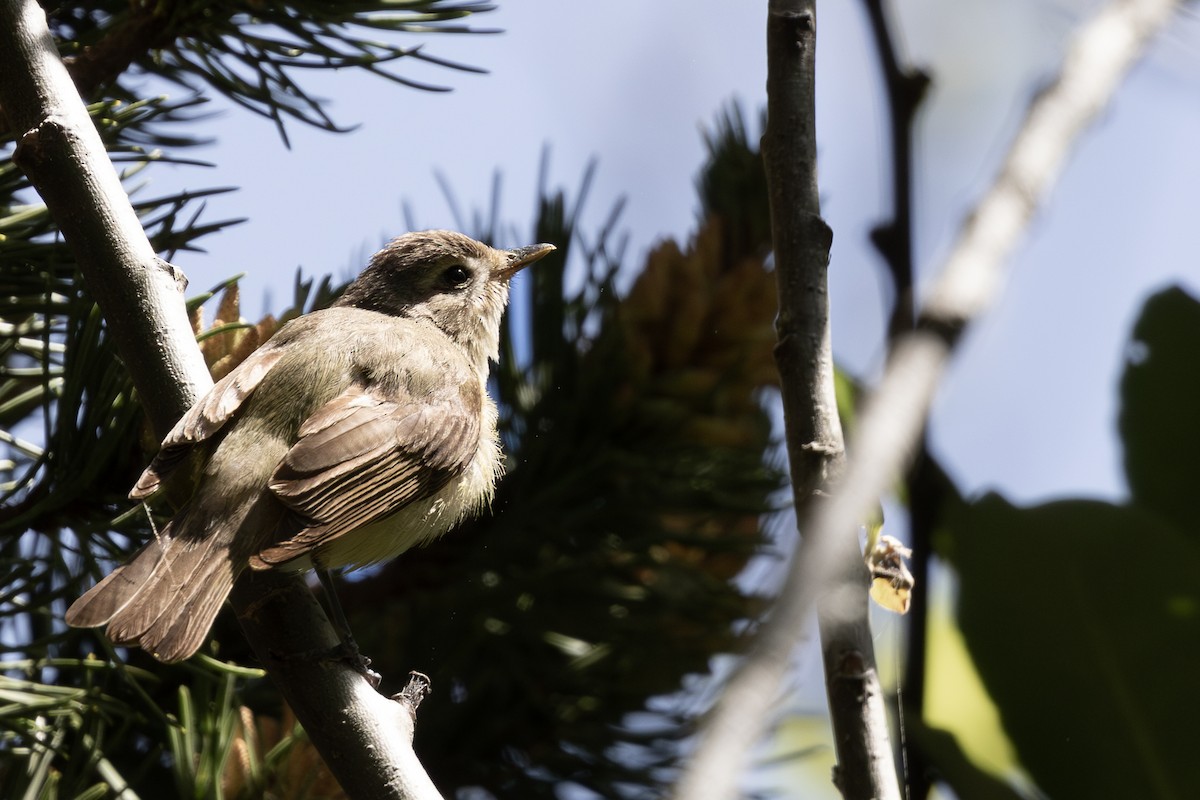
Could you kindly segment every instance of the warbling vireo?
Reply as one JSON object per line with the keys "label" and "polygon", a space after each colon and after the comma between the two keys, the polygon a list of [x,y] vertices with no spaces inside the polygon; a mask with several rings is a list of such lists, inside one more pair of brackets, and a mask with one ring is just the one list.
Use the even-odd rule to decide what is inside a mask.
{"label": "warbling vireo", "polygon": [[402,235],[381,250],[332,307],[294,319],[218,383],[181,418],[129,495],[137,501],[152,495],[177,466],[192,466],[195,484],[190,498],[158,536],[69,607],[66,622],[77,627],[105,626],[114,643],[139,645],[164,663],[188,658],[199,648],[235,580],[244,569],[360,567],[389,559],[442,533],[489,503],[502,466],[495,405],[486,392],[489,359],[498,356],[500,319],[507,301],[510,277],[556,248],[545,243],[510,251],[496,250],[457,232],[429,231]]}

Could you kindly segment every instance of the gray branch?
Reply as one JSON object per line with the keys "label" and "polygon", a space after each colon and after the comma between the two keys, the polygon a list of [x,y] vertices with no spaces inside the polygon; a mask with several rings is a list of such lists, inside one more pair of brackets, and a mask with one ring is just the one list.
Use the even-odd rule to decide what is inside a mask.
{"label": "gray branch", "polygon": [[750,748],[757,740],[786,670],[788,656],[799,642],[807,616],[819,598],[859,594],[859,582],[846,583],[839,568],[844,544],[907,463],[921,434],[938,382],[965,326],[992,303],[1005,261],[1063,167],[1081,132],[1109,102],[1120,82],[1151,39],[1170,20],[1176,0],[1113,0],[1080,29],[1068,51],[1057,79],[1035,99],[994,183],[965,223],[919,317],[916,330],[899,338],[881,381],[861,413],[851,450],[854,455],[827,502],[812,503],[801,516],[805,540],[775,607],[752,652],[705,723],[695,758],[679,784],[678,798],[732,798]]}
{"label": "gray branch", "polygon": [[[768,119],[762,147],[768,181],[779,305],[777,355],[795,509],[799,520],[807,519],[815,507],[827,504],[827,490],[845,467],[845,450],[835,397],[827,280],[832,233],[820,216],[815,135],[815,0],[770,0],[767,27]],[[896,798],[900,796],[890,748],[884,699],[876,670],[868,616],[868,576],[855,532],[817,531],[802,525],[805,538],[796,555],[796,564],[821,563],[838,576],[827,588],[850,587],[821,597],[818,618],[838,765],[835,780],[846,798]],[[799,632],[803,629],[814,595],[806,595],[798,606],[786,594],[772,611],[741,670],[732,679],[704,727],[698,748],[677,788],[680,800],[734,797],[749,745],[757,740],[775,702]]]}
{"label": "gray branch", "polygon": [[[13,161],[27,174],[55,218],[102,313],[157,433],[163,435],[212,382],[198,349],[184,307],[182,272],[157,257],[141,226],[95,128],[59,56],[47,26],[45,13],[34,0],[0,0],[0,106],[11,130],[19,134]],[[338,642],[328,622],[300,577],[267,574],[235,586],[234,606],[254,648],[345,791],[354,798],[440,798],[418,762],[411,745],[415,704],[411,699],[388,700],[377,693],[347,664],[316,661],[310,654]]]}

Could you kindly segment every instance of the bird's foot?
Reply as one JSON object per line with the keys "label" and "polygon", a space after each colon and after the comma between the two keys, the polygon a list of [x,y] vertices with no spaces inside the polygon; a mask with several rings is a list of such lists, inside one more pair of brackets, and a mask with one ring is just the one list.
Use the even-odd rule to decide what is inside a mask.
{"label": "bird's foot", "polygon": [[351,638],[340,642],[332,647],[292,653],[282,657],[286,660],[318,661],[340,663],[346,663],[366,679],[373,689],[378,689],[383,676],[369,668],[372,662],[370,658],[361,653],[355,641]]}
{"label": "bird's foot", "polygon": [[378,689],[382,680],[382,676],[370,668],[372,660],[360,651],[353,637],[348,637],[328,651],[327,659],[332,661],[348,663],[352,668],[366,679],[373,689]]}

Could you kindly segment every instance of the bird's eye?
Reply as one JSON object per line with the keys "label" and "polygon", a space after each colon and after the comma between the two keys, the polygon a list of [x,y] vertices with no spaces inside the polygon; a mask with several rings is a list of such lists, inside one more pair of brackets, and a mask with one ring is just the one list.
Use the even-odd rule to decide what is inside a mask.
{"label": "bird's eye", "polygon": [[464,266],[456,264],[449,267],[442,273],[442,279],[445,285],[454,288],[460,288],[466,285],[470,279],[470,273]]}

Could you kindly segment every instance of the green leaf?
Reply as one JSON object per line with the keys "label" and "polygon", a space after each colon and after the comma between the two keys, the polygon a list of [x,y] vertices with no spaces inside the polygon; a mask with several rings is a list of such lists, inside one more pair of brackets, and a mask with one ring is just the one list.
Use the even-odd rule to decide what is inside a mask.
{"label": "green leaf", "polygon": [[1089,501],[1064,501],[1022,510],[992,494],[951,514],[952,539],[945,548],[960,576],[959,622],[980,674],[1001,711],[1003,723],[1029,773],[1051,797],[1181,798],[1195,796],[1193,769],[1200,698],[1195,687],[1195,670],[1200,661],[1200,584],[1194,570],[1200,554],[1194,538],[1155,515],[1139,509]]}
{"label": "green leaf", "polygon": [[1147,301],[1133,331],[1121,385],[1122,410],[1119,419],[1119,429],[1124,442],[1125,466],[1134,503],[1174,521],[1181,529],[1194,534],[1197,529],[1195,491],[1200,482],[1196,453],[1200,452],[1200,414],[1196,414],[1195,401],[1200,393],[1200,303],[1178,287],[1163,290]]}
{"label": "green leaf", "polygon": [[951,733],[935,728],[925,727],[920,720],[914,721],[908,721],[908,733],[917,742],[927,758],[937,765],[939,776],[954,789],[957,796],[974,800],[1020,800],[1024,796],[1013,787],[977,766],[964,751]]}

